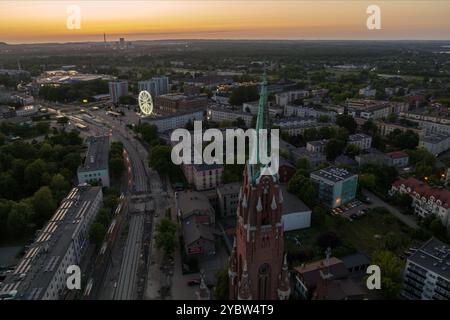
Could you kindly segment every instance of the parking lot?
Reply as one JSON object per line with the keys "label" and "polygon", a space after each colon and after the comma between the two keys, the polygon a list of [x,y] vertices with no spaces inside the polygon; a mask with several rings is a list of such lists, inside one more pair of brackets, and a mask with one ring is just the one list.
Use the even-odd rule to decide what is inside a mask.
{"label": "parking lot", "polygon": [[345,218],[350,221],[352,221],[366,214],[368,209],[368,205],[359,200],[353,200],[348,203],[344,205],[335,208],[330,211],[331,215],[335,216],[339,216]]}

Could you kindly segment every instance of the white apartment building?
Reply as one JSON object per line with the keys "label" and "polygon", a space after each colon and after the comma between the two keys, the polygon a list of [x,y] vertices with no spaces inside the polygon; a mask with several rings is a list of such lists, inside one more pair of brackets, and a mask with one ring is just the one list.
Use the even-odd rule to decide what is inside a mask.
{"label": "white apartment building", "polygon": [[243,119],[247,127],[250,127],[253,119],[253,114],[249,113],[223,108],[215,106],[210,106],[212,107],[208,107],[207,114],[207,120],[220,123],[220,122],[227,121],[231,122],[236,120],[239,118]]}
{"label": "white apartment building", "polygon": [[112,81],[108,83],[109,88],[109,92],[110,98],[112,102],[117,104],[119,101],[120,97],[128,95],[128,82],[125,80],[115,80],[117,81]]}
{"label": "white apartment building", "polygon": [[450,149],[450,135],[446,134],[442,134],[434,133],[436,134],[424,135],[426,136],[421,136],[419,140],[419,147],[425,148],[426,149],[431,153],[437,156],[438,155]]}
{"label": "white apartment building", "polygon": [[361,133],[357,133],[359,134],[353,134],[349,136],[348,141],[348,145],[354,145],[358,146],[361,150],[365,150],[370,148],[372,143],[372,137],[368,135]]}
{"label": "white apartment building", "polygon": [[180,128],[184,128],[190,121],[193,122],[199,120],[203,120],[204,110],[200,109],[195,110],[190,110],[188,111],[175,113],[163,116],[154,116],[142,117],[140,121],[143,123],[153,124],[157,127],[159,132],[163,132]]}
{"label": "white apartment building", "polygon": [[153,97],[169,93],[169,78],[166,76],[162,76],[160,77],[153,77],[152,79],[141,81],[138,82],[138,90],[140,91],[144,91],[142,90],[148,91],[151,95]]}
{"label": "white apartment building", "polygon": [[197,191],[208,190],[216,188],[221,185],[222,179],[223,169],[224,171],[223,165],[215,164],[207,165],[209,164],[183,164],[182,169],[185,175],[186,179],[188,183],[193,185]]}
{"label": "white apartment building", "polygon": [[328,140],[326,139],[322,139],[324,140],[311,141],[307,142],[306,146],[306,150],[310,152],[318,153],[323,154],[326,152],[326,147]]}
{"label": "white apartment building", "polygon": [[398,180],[393,183],[390,192],[392,195],[396,192],[403,194],[408,194],[412,199],[412,204],[415,213],[421,217],[425,217],[431,215],[433,215],[440,218],[443,224],[448,228],[450,228],[450,191],[443,188],[435,187],[431,187],[423,182],[412,177],[411,178]]}
{"label": "white apartment building", "polygon": [[283,107],[292,102],[296,100],[297,100],[309,97],[310,94],[308,90],[293,90],[291,91],[283,92],[275,94],[275,100],[277,105],[279,105]]}
{"label": "white apartment building", "polygon": [[336,117],[337,113],[334,111],[301,106],[289,105],[289,104],[284,106],[284,116],[287,117],[311,117],[318,118],[321,116],[326,116],[330,119],[328,120],[334,121]]}

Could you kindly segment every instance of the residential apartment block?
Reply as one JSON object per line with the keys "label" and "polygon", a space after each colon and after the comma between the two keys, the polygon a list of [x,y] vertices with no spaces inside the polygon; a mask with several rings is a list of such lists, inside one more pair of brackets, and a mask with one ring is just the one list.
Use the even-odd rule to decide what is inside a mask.
{"label": "residential apartment block", "polygon": [[440,218],[443,224],[448,228],[450,227],[450,191],[447,190],[441,187],[432,187],[425,183],[415,178],[411,177],[411,178],[398,180],[393,183],[390,192],[392,195],[396,192],[403,194],[407,194],[413,199],[412,204],[415,213],[421,217],[426,217],[430,215],[433,215]]}
{"label": "residential apartment block", "polygon": [[77,174],[79,183],[88,183],[92,181],[97,181],[103,186],[108,187],[110,186],[109,167],[109,153],[110,145],[109,136],[95,136],[87,138],[88,150],[83,165],[78,168]]}
{"label": "residential apartment block", "polygon": [[338,207],[354,199],[356,195],[358,176],[345,169],[336,167],[329,167],[327,168],[311,172],[310,177],[312,181],[316,186],[318,199],[319,199],[321,203],[330,208]]}
{"label": "residential apartment block", "polygon": [[450,300],[450,246],[442,242],[435,238],[432,238],[408,258],[404,269],[403,280],[402,296],[411,300]]}

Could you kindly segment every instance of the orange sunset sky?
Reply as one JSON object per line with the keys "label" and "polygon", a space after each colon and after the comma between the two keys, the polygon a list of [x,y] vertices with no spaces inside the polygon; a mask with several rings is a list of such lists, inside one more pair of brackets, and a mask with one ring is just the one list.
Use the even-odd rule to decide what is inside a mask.
{"label": "orange sunset sky", "polygon": [[[103,41],[103,33],[107,33],[107,40],[115,40],[119,37],[124,37],[128,40],[179,39],[326,39],[450,39],[450,1],[410,1],[402,0],[380,1],[348,1],[344,0],[332,1],[304,1],[300,0],[282,1],[235,0],[223,1],[208,0],[194,1],[187,0],[179,1],[110,1],[106,0],[98,1],[8,1],[0,0],[0,40],[9,43],[93,41]],[[380,5],[382,30],[369,31],[366,26],[367,16],[366,9],[369,4]],[[81,9],[81,29],[70,30],[66,28],[67,8],[71,5],[78,5]]]}

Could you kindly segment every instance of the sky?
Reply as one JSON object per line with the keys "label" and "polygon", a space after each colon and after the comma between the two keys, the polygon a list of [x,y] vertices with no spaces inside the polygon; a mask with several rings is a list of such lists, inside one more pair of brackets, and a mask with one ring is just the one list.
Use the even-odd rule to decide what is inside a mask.
{"label": "sky", "polygon": [[[288,1],[230,0],[226,1],[206,0],[170,0],[112,1],[108,0],[92,1],[52,1],[0,0],[0,42],[17,43],[103,41],[103,34],[106,33],[107,41],[117,41],[119,37],[124,37],[128,40],[195,39],[338,39],[361,40],[399,39],[450,40],[450,0],[409,1],[405,0],[375,1],[356,0],[314,1],[292,0]],[[366,23],[370,14],[366,13],[367,7],[373,4],[379,5],[381,12],[381,30],[368,30]],[[73,5],[80,7],[80,28],[67,28],[67,21],[76,21],[69,18],[68,8]]]}

